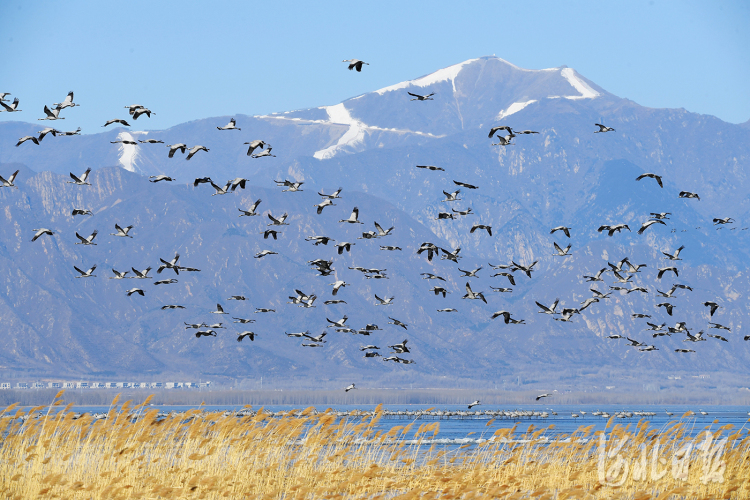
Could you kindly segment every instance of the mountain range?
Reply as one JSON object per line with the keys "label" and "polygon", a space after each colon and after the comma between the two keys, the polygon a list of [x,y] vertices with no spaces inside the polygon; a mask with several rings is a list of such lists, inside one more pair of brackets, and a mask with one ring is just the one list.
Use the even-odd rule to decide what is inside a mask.
{"label": "mountain range", "polygon": [[[743,319],[747,316],[750,190],[750,128],[676,109],[651,109],[611,94],[568,67],[526,70],[495,57],[481,57],[329,106],[257,116],[235,115],[239,130],[217,131],[233,117],[204,118],[159,131],[136,131],[148,118],[143,117],[129,127],[72,137],[46,137],[38,147],[29,142],[14,148],[17,138],[38,133],[39,124],[0,121],[0,175],[6,177],[18,168],[17,189],[0,188],[4,223],[0,228],[0,319],[0,375],[112,378],[139,375],[160,379],[190,374],[211,378],[276,380],[279,386],[336,387],[343,382],[380,387],[504,384],[525,380],[560,387],[613,379],[645,384],[671,376],[730,372],[750,362],[750,343],[743,340]],[[649,293],[617,291],[563,322],[538,312],[537,302],[577,308],[591,294],[590,285],[605,293],[614,280],[610,271],[596,284],[582,278],[625,258],[646,266],[631,279]],[[112,270],[154,268],[180,253],[180,263],[201,272],[161,272],[179,283],[154,286],[150,280],[109,280]],[[684,321],[691,332],[717,333],[727,338],[687,344],[683,333],[653,339],[644,322],[672,325]],[[408,338],[410,365],[363,358],[359,346],[376,343],[382,351]],[[221,186],[226,178],[248,178],[246,189],[218,197],[206,183],[193,187],[193,178],[209,176]],[[539,133],[516,136],[510,146],[493,146],[488,129],[499,124]],[[338,333],[325,325],[346,315],[353,329],[372,322],[384,330],[365,336]],[[449,250],[461,247],[459,264],[415,253],[424,241]],[[489,265],[537,262],[530,278],[516,271],[514,286]],[[224,321],[217,337],[195,338],[183,323]],[[283,332],[329,332],[322,347],[310,349]],[[244,143],[259,138],[271,144],[276,157],[249,158]],[[339,256],[332,244],[315,246],[304,238],[322,234],[356,244]],[[270,214],[290,214],[276,241],[262,238]],[[207,146],[187,162],[180,153],[169,159],[165,143]],[[318,277],[307,261],[333,258],[334,276]],[[297,289],[319,297],[313,309],[287,303]],[[422,272],[445,277],[446,299],[429,291],[437,280],[423,280]],[[669,220],[636,234],[651,213],[670,212]],[[341,186],[341,196],[319,216],[313,206]],[[393,234],[378,239],[357,239],[377,222]],[[349,283],[336,295],[347,304],[326,305],[335,278]],[[79,174],[91,167],[90,186],[69,185],[68,172]],[[97,246],[76,246],[75,232],[86,236],[98,228]],[[369,279],[353,267],[385,268],[386,279]],[[635,339],[660,349],[643,353],[612,334]],[[273,180],[303,181],[301,192],[283,192]],[[110,236],[115,224],[133,225],[133,239]],[[512,325],[489,317],[502,309],[526,324]],[[677,263],[680,276],[657,278],[657,268]],[[437,221],[437,213],[470,208],[473,214]],[[458,187],[453,180],[479,187],[461,189],[458,202],[441,201]],[[239,217],[240,211],[260,198],[259,217]],[[73,265],[85,270],[96,263],[96,278],[77,279]],[[467,282],[488,301],[461,299]],[[610,237],[598,227],[621,223],[631,227]],[[111,144],[111,140],[160,139],[164,144]],[[678,282],[693,290],[678,289],[671,300],[656,296]],[[257,333],[256,341],[237,342],[234,333],[248,329]],[[339,223],[357,206],[363,225]],[[51,228],[56,234],[30,243],[35,228]],[[571,247],[570,256],[554,256],[553,242]],[[148,175],[169,174],[175,182],[149,183]],[[646,171],[661,175],[663,189],[652,179],[634,180]],[[492,234],[469,231],[475,222],[492,226]],[[373,295],[395,297],[393,305],[377,306]],[[432,101],[412,101],[408,93],[435,94]],[[70,216],[72,208],[92,209],[94,216]],[[571,227],[571,239],[549,229],[562,225]],[[232,324],[231,316],[256,319],[252,325]],[[124,294],[132,286],[144,288],[145,297]],[[714,226],[713,218],[732,217],[736,223]],[[675,305],[672,316],[656,305],[667,301]],[[680,191],[699,193],[700,200],[679,198]],[[594,123],[604,123],[616,130],[599,134]],[[681,245],[680,262],[664,260]],[[253,256],[265,248],[279,253],[258,259]],[[408,330],[389,324],[389,316],[405,322]],[[709,321],[728,326],[732,331],[709,329]],[[181,304],[185,310],[160,310],[164,304]],[[459,273],[483,266],[474,279]],[[231,315],[212,315],[219,302]],[[711,318],[705,301],[721,306]],[[418,170],[417,165],[435,165],[444,171]],[[494,293],[490,286],[513,288],[510,293]],[[740,375],[731,384],[747,386],[747,378]],[[380,245],[399,246],[403,250],[381,251]],[[276,313],[254,313],[255,308],[274,308]],[[245,295],[247,301],[227,301],[231,295]],[[652,318],[632,318],[632,313],[650,314]]]}

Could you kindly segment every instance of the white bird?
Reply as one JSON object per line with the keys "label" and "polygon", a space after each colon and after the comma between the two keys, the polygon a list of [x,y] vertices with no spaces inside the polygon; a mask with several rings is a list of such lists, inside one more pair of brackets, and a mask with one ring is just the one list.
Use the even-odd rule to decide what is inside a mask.
{"label": "white bird", "polygon": [[268,250],[262,250],[253,257],[256,258],[262,258],[268,255],[273,255],[278,253]]}
{"label": "white bird", "polygon": [[202,151],[208,152],[210,150],[204,146],[200,145],[196,145],[191,148],[186,158],[186,160],[190,160],[197,152]]}
{"label": "white bird", "polygon": [[247,152],[247,156],[252,156],[253,152],[259,147],[264,147],[269,146],[268,144],[261,140],[255,140],[250,142],[246,142],[243,144],[249,145],[249,147]]}
{"label": "white bird", "polygon": [[506,130],[509,134],[514,135],[514,133],[511,127],[507,126],[497,126],[491,128],[489,134],[488,133],[488,138],[492,138],[495,133],[501,130]]}
{"label": "white bird", "polygon": [[358,207],[355,206],[349,218],[347,219],[339,220],[339,223],[351,223],[364,224],[358,220],[359,211]]}
{"label": "white bird", "polygon": [[166,269],[170,269],[174,270],[176,274],[179,274],[180,267],[177,263],[180,257],[180,253],[176,253],[174,258],[170,261],[166,261],[160,257],[159,259],[162,263],[157,270],[157,274],[159,274]]}
{"label": "white bird", "polygon": [[131,225],[124,228],[121,227],[117,224],[115,224],[115,228],[117,232],[118,233],[110,233],[110,235],[112,235],[120,237],[126,237],[133,238],[127,233],[135,226]]}
{"label": "white bird", "polygon": [[661,279],[664,273],[668,271],[670,271],[674,272],[675,276],[679,277],[678,270],[676,267],[667,267],[663,268],[658,268],[658,273],[657,275],[658,279]]}
{"label": "white bird", "polygon": [[215,127],[219,130],[241,130],[240,128],[236,127],[236,122],[234,118],[231,118],[229,123],[223,127]]}
{"label": "white bird", "polygon": [[224,187],[221,187],[216,184],[212,181],[210,181],[210,185],[215,189],[215,193],[212,194],[212,196],[220,195],[224,195],[228,193],[231,185],[231,181],[227,182]]}
{"label": "white bird", "polygon": [[552,234],[556,232],[557,231],[563,231],[564,234],[569,238],[570,238],[570,227],[562,226],[558,226],[550,230],[550,234]]}
{"label": "white bird", "polygon": [[376,229],[378,232],[377,237],[383,237],[389,235],[390,233],[394,228],[394,226],[393,226],[386,230],[383,229],[377,221],[374,221],[374,225]]}
{"label": "white bird", "polygon": [[338,280],[333,283],[329,284],[333,286],[333,288],[332,295],[336,296],[340,288],[348,286],[348,285],[345,281],[341,280]]}
{"label": "white bird", "polygon": [[130,272],[128,271],[120,272],[116,270],[113,268],[112,270],[115,275],[114,277],[110,277],[107,279],[124,279],[128,278],[125,276]]}
{"label": "white bird", "polygon": [[137,109],[144,108],[144,106],[139,104],[135,104],[137,105],[131,105],[123,107],[129,110],[129,114],[132,115]]}
{"label": "white bird", "polygon": [[549,307],[542,304],[537,301],[535,301],[536,305],[543,310],[537,312],[547,314],[553,315],[556,314],[555,310],[559,302],[559,298],[556,298],[553,304]]}
{"label": "white bird", "polygon": [[6,179],[1,176],[0,177],[0,187],[12,187],[18,189],[18,188],[14,183],[16,177],[19,172],[19,170],[17,170]]}
{"label": "white bird", "polygon": [[164,279],[156,281],[153,283],[154,285],[169,284],[173,284],[178,282],[178,280],[173,278],[169,278],[171,279]]}
{"label": "white bird", "polygon": [[485,224],[474,223],[471,229],[470,228],[470,233],[473,234],[476,230],[481,229],[486,230],[489,236],[492,236],[492,226],[484,225]]}
{"label": "white bird", "polygon": [[655,179],[660,187],[663,188],[662,177],[658,175],[651,173],[646,173],[639,175],[636,179],[636,181],[639,181],[644,178],[651,178]]}
{"label": "white bird", "polygon": [[434,92],[427,95],[420,95],[409,92],[407,92],[409,95],[414,97],[411,101],[419,100],[417,101],[434,100],[431,96],[435,95],[435,93]]}
{"label": "white bird", "polygon": [[99,231],[95,230],[89,236],[85,238],[78,234],[78,232],[75,233],[76,237],[81,241],[75,243],[75,244],[90,245],[98,245],[95,243],[93,243],[94,238],[95,238]]}
{"label": "white bird", "polygon": [[238,334],[237,342],[241,342],[244,338],[248,338],[252,341],[254,341],[256,335],[254,332],[250,331],[245,331]]}
{"label": "white bird", "polygon": [[478,400],[475,400],[475,401],[467,405],[468,407],[468,409],[472,409],[473,407],[481,404],[482,403]]}
{"label": "white bird", "polygon": [[347,326],[346,323],[348,316],[344,315],[343,318],[337,321],[333,321],[329,319],[326,316],[326,320],[330,323],[327,327],[328,328],[332,327],[339,328],[344,328]]}
{"label": "white bird", "polygon": [[318,195],[322,196],[320,197],[327,198],[333,200],[333,199],[342,198],[339,196],[342,190],[340,186],[335,192],[329,195],[319,192]]}
{"label": "white bird", "polygon": [[714,218],[713,221],[714,225],[721,225],[725,224],[734,223],[735,221],[734,219],[730,217],[725,217],[727,218]]}
{"label": "white bird", "polygon": [[700,202],[700,198],[698,194],[690,192],[685,191],[681,191],[678,196],[680,197],[678,198],[694,198],[699,200]]}
{"label": "white bird", "polygon": [[135,275],[136,279],[152,279],[150,278],[152,277],[148,276],[149,271],[153,268],[149,267],[142,271],[136,270],[135,268],[131,267],[131,269]]}
{"label": "white bird", "polygon": [[392,324],[396,326],[399,326],[405,329],[406,331],[408,325],[394,318],[390,317],[387,318],[393,320],[387,323],[390,324]]}
{"label": "white bird", "polygon": [[92,274],[94,270],[95,270],[97,266],[95,265],[88,270],[84,272],[76,266],[73,266],[75,270],[79,273],[80,273],[80,276],[76,276],[76,278],[82,278],[95,277],[97,276]]}
{"label": "white bird", "polygon": [[73,102],[74,98],[74,92],[70,91],[67,95],[63,102],[59,103],[52,104],[61,110],[64,109],[68,107],[73,107],[78,106],[80,105]]}
{"label": "white bird", "polygon": [[603,133],[613,131],[615,131],[615,129],[598,123],[594,124],[599,127],[599,130],[594,132],[595,133]]}
{"label": "white bird", "polygon": [[350,390],[357,389],[354,383],[351,384],[345,388],[345,392],[349,392]]}
{"label": "white bird", "polygon": [[463,270],[459,268],[457,269],[464,274],[460,278],[467,277],[472,277],[479,278],[476,275],[477,272],[483,269],[483,266],[480,266],[480,267],[470,271]]}
{"label": "white bird", "polygon": [[186,144],[182,143],[178,143],[178,144],[171,145],[167,145],[165,146],[169,148],[169,158],[173,158],[175,153],[175,152],[179,150],[182,154],[184,154],[188,148]]}
{"label": "white bird", "polygon": [[44,228],[40,228],[38,229],[34,229],[32,230],[36,232],[34,236],[31,241],[32,242],[36,241],[38,238],[45,234],[49,235],[51,236],[55,234],[54,232],[48,229]]}
{"label": "white bird", "polygon": [[324,208],[328,206],[336,206],[332,201],[331,199],[325,199],[320,203],[312,206],[318,207],[316,211],[318,215],[322,214]]}
{"label": "white bird", "polygon": [[420,168],[429,170],[434,171],[445,171],[445,169],[444,168],[431,165],[417,165],[416,168]]}
{"label": "white bird", "polygon": [[392,305],[392,301],[396,298],[395,297],[385,298],[381,298],[376,294],[375,293],[375,297],[378,302],[380,302],[375,305]]}
{"label": "white bird", "polygon": [[716,311],[720,306],[717,303],[709,301],[707,301],[702,304],[706,307],[710,307],[710,316],[712,317]]}
{"label": "white bird", "polygon": [[257,206],[261,203],[262,199],[258,199],[248,210],[238,209],[241,213],[239,217],[246,216],[256,216],[260,214],[256,213]]}
{"label": "white bird", "polygon": [[39,134],[38,138],[38,141],[40,142],[47,136],[45,135],[51,134],[56,137],[58,133],[62,133],[60,131],[54,128],[50,127],[47,127],[37,133]]}
{"label": "white bird", "polygon": [[253,319],[247,319],[243,318],[233,317],[234,321],[235,319],[234,323],[239,323],[243,324],[252,323],[256,321]]}
{"label": "white bird", "polygon": [[111,119],[113,120],[109,120],[101,127],[106,127],[110,125],[111,124],[116,123],[129,127],[130,125],[126,120],[118,119]]}
{"label": "white bird", "polygon": [[653,220],[650,220],[642,224],[641,228],[637,231],[637,234],[643,234],[644,231],[649,227],[654,224],[659,224],[666,225],[666,223],[662,220],[657,219]]}
{"label": "white bird", "polygon": [[288,216],[289,215],[285,212],[282,216],[277,218],[273,216],[269,213],[268,212],[267,217],[272,221],[271,224],[267,224],[268,226],[277,225],[290,225],[287,223],[285,223],[285,221]]}
{"label": "white bird", "polygon": [[81,129],[79,126],[76,131],[58,131],[57,134],[63,136],[67,136],[80,135]]}
{"label": "white bird", "polygon": [[156,144],[163,144],[164,142],[160,140],[154,139],[139,140],[141,139],[138,140],[139,143]]}
{"label": "white bird", "polygon": [[164,181],[170,182],[175,180],[172,177],[162,174],[155,176],[149,176],[149,181],[153,183]]}
{"label": "white bird", "polygon": [[263,150],[259,153],[251,155],[252,158],[271,157],[276,157],[276,155],[271,154],[272,148],[273,147],[269,146],[267,148]]}
{"label": "white bird", "polygon": [[217,303],[217,308],[215,311],[211,311],[210,313],[215,314],[229,314],[224,311],[222,306],[220,305],[222,304]]}
{"label": "white bird", "polygon": [[470,300],[478,299],[482,300],[486,304],[488,304],[482,292],[475,292],[472,290],[469,282],[467,282],[465,286],[467,293],[461,299],[472,299]]}
{"label": "white bird", "polygon": [[339,255],[342,255],[344,251],[350,252],[351,248],[351,246],[356,244],[357,243],[343,242],[339,242],[334,246],[338,248],[337,249]]}
{"label": "white bird", "polygon": [[504,318],[504,324],[525,324],[525,320],[517,320],[512,318],[510,312],[506,311],[498,311],[492,314],[491,319],[494,319],[501,316]]}
{"label": "white bird", "polygon": [[564,249],[562,249],[556,242],[552,242],[557,252],[557,253],[552,255],[557,256],[567,256],[571,255],[567,252],[569,252],[571,248],[571,244],[570,244]]}
{"label": "white bird", "polygon": [[16,147],[17,147],[26,142],[29,141],[33,142],[35,145],[39,145],[39,141],[37,137],[35,136],[25,136],[21,138],[17,141]]}
{"label": "white bird", "polygon": [[66,119],[63,117],[59,117],[59,114],[61,110],[61,108],[53,108],[51,111],[49,107],[45,105],[44,110],[46,116],[47,117],[38,119],[39,120],[51,120]]}
{"label": "white bird", "polygon": [[405,353],[409,353],[410,351],[406,345],[408,341],[408,340],[405,339],[402,343],[388,346],[389,348],[393,349],[395,353],[400,354]]}
{"label": "white bird", "polygon": [[79,177],[76,176],[72,173],[70,173],[70,177],[74,180],[71,182],[72,181],[67,181],[67,183],[69,183],[77,185],[88,185],[90,186],[91,184],[87,182],[88,177],[91,171],[91,168],[89,168]]}
{"label": "white bird", "polygon": [[347,62],[349,63],[348,68],[350,70],[356,69],[357,72],[361,72],[363,65],[369,65],[369,63],[356,59],[351,59],[347,60],[343,60],[342,62]]}
{"label": "white bird", "polygon": [[504,136],[497,136],[497,138],[499,142],[491,144],[493,146],[503,146],[516,145],[511,142],[515,135],[511,134],[510,135]]}
{"label": "white bird", "polygon": [[131,296],[132,294],[137,293],[141,295],[141,296],[145,296],[143,290],[139,288],[133,288],[126,291],[127,295],[127,296]]}
{"label": "white bird", "polygon": [[549,397],[553,395],[552,393],[543,393],[545,394],[538,395],[536,398],[537,401],[542,398]]}
{"label": "white bird", "polygon": [[150,119],[151,115],[152,114],[156,114],[149,109],[144,107],[142,107],[133,111],[132,115],[134,120],[136,120],[141,116],[144,114],[148,116]]}
{"label": "white bird", "polygon": [[4,109],[0,110],[0,112],[4,111],[11,112],[19,112],[23,110],[17,109],[19,104],[19,99],[15,98],[13,102],[10,105],[0,100],[0,104]]}

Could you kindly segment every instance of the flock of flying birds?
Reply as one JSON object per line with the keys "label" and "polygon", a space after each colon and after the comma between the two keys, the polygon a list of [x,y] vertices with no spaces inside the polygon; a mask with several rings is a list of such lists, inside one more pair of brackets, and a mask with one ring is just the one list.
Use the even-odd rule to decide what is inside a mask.
{"label": "flock of flying birds", "polygon": [[[583,310],[608,299],[613,292],[650,293],[647,287],[634,284],[633,279],[648,264],[638,264],[625,257],[616,263],[609,263],[592,276],[583,276],[588,282],[605,284],[604,276],[611,275],[614,280],[605,292],[591,287],[592,295],[576,307],[563,307],[558,311],[559,299],[548,305],[536,302],[540,313],[550,315],[555,321],[570,322]],[[673,326],[656,322],[649,313],[632,313],[633,318],[644,319],[654,338],[676,334],[685,334],[684,342],[696,343],[706,340],[703,329],[694,334],[685,322],[678,322]],[[494,292],[511,293],[519,272],[530,278],[539,260],[523,265],[511,260],[510,264],[488,265],[497,272],[491,276],[506,278],[509,286],[491,287]],[[377,358],[409,365],[416,361],[401,356],[410,353],[407,338],[400,343],[390,345],[391,355],[384,357],[379,352],[382,348],[372,344],[360,346],[365,358]],[[431,261],[435,257],[459,264],[461,247],[449,251],[429,241],[420,245],[416,252]],[[681,246],[672,253],[663,252],[665,264],[656,264],[656,278],[659,282],[667,276],[679,277],[680,270],[677,266],[685,246]],[[493,146],[513,146],[515,137],[539,133],[531,130],[517,131],[506,125],[491,127],[488,137],[497,139]],[[675,282],[666,292],[654,287],[655,291],[663,301],[656,306],[671,317],[676,306],[669,301],[678,293],[691,293],[692,287]],[[228,194],[244,188],[248,179],[238,178],[227,181],[222,187],[209,177],[196,178],[193,185],[210,184],[216,192],[211,196]],[[382,330],[377,324],[368,324],[362,328],[351,328],[346,322],[348,318],[345,314],[340,320],[328,320],[327,327],[339,332],[366,335]],[[60,111],[77,106],[72,90],[62,102],[44,108],[45,117],[38,120],[61,120]],[[288,226],[286,213],[276,217],[270,212],[266,214],[270,222],[262,234],[265,239],[276,239],[283,226]],[[179,152],[189,160],[199,152],[210,152],[204,145],[167,144],[169,159]],[[180,255],[176,254],[171,260],[161,259],[156,274],[171,270],[177,277],[181,272],[200,272],[195,268],[179,264]],[[187,329],[194,329],[196,337],[218,336],[216,330],[225,328],[221,322],[200,322],[192,324],[185,323]],[[273,157],[271,145],[261,139],[243,143],[248,146],[247,155],[253,158]],[[314,348],[324,345],[326,332],[314,336],[309,331],[285,334],[290,337],[302,339],[302,346]],[[444,203],[449,204],[462,200],[462,189],[473,192],[478,186],[454,180],[455,186],[451,192],[444,190]],[[28,141],[38,145],[48,133],[55,136],[79,135],[81,131],[65,132],[49,127],[40,131],[38,136],[26,136],[19,139],[16,147]],[[288,303],[304,308],[316,307],[317,295],[297,290]],[[653,226],[666,224],[672,214],[653,212],[637,231],[639,236]],[[143,270],[120,271],[112,269],[114,275],[108,279],[151,279],[149,267]],[[341,187],[331,194],[319,193],[322,201],[313,207],[319,216],[341,196]],[[432,273],[421,273],[424,279],[435,281],[430,291],[443,297],[450,293],[443,285],[445,278]],[[334,274],[333,260],[316,259],[308,262],[322,277]],[[452,220],[472,214],[472,208],[439,211],[435,220]],[[378,222],[374,222],[375,230],[363,231],[361,239],[379,239],[389,236],[394,228],[384,229]],[[337,295],[347,284],[343,279],[335,279],[327,305],[347,303]],[[386,269],[373,269],[356,266],[348,269],[360,271],[369,279],[387,279]],[[608,339],[623,339],[640,351],[656,351],[658,347],[619,335],[610,335]],[[505,324],[524,324],[525,320],[514,318],[510,311],[500,310],[491,315],[492,320],[501,317]],[[134,121],[144,115],[150,118],[153,112],[142,105],[125,106]],[[627,224],[601,225],[597,231],[612,236],[630,228]],[[467,279],[463,299],[487,301],[483,291],[474,291]],[[6,112],[18,112],[19,98],[7,103],[8,93],[0,93],[0,103]],[[79,176],[71,173],[68,183],[78,186],[88,186],[89,169]],[[328,235],[309,235],[306,240],[316,246],[336,241]],[[299,192],[303,182],[275,181],[286,192]],[[571,244],[563,248],[555,240],[553,256],[565,258],[571,254]],[[723,307],[716,299],[703,302],[711,318]],[[352,225],[361,224],[358,207],[354,207],[350,216],[338,223]],[[94,231],[88,237],[75,233],[79,245],[94,245],[98,232]],[[111,142],[132,145],[164,143],[156,139],[138,140],[119,140]],[[239,209],[239,216],[257,216],[260,199],[246,209]],[[114,237],[133,238],[129,233],[133,226],[122,227],[116,223]],[[339,241],[334,245],[339,255],[350,251],[355,242]],[[663,189],[662,176],[645,172],[634,180],[652,179]],[[469,232],[484,231],[492,237],[492,226],[475,222]],[[7,178],[0,177],[0,187],[15,187],[16,171]],[[33,242],[43,236],[54,236],[54,232],[46,228],[34,229]],[[564,226],[551,228],[550,234],[560,233],[570,239],[572,228]],[[92,278],[97,266],[84,270],[74,267],[80,278]],[[464,278],[477,278],[481,267],[468,270],[458,268]],[[349,63],[348,69],[360,72],[365,62],[352,59],[343,61]],[[434,93],[421,95],[408,92],[414,102],[433,100]],[[392,305],[395,297],[381,297],[375,294],[376,306]],[[256,334],[248,330],[237,333],[237,340],[255,340]],[[227,125],[215,127],[220,131],[240,130],[233,117]],[[714,225],[721,226],[734,223],[734,218],[713,218]],[[708,329],[731,331],[728,326],[708,321]],[[93,215],[91,211],[84,208],[74,208],[71,216]],[[169,175],[150,176],[150,182],[174,181]],[[698,193],[680,191],[678,197],[700,200]],[[129,296],[136,294],[144,297],[144,289],[133,287],[124,292]],[[103,125],[119,124],[127,127],[131,125],[124,119],[111,119]],[[596,133],[613,132],[614,128],[597,123]],[[416,165],[426,171],[445,171],[442,167],[431,165]],[[177,278],[155,280],[154,285],[176,284]],[[393,327],[408,329],[408,325],[390,316]],[[271,250],[263,250],[254,256],[259,259],[278,253]],[[233,316],[234,323],[249,324],[256,320]],[[380,249],[386,251],[402,251],[399,246],[381,245]],[[728,343],[726,336],[708,333],[707,336]],[[185,309],[179,304],[166,304],[161,309]],[[226,315],[221,303],[212,314]],[[256,313],[272,313],[274,309],[256,308]],[[228,300],[247,300],[243,295],[233,295]],[[681,348],[674,351],[681,353],[693,353],[693,349]],[[457,312],[452,308],[443,308],[437,312]],[[535,398],[539,400],[553,394],[546,393]],[[357,389],[352,383],[345,390]],[[476,400],[469,408],[481,403]]]}

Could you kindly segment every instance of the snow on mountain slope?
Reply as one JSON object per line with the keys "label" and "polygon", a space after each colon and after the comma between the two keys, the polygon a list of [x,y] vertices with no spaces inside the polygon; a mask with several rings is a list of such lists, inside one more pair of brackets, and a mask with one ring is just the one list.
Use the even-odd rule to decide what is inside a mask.
{"label": "snow on mountain slope", "polygon": [[[131,172],[143,173],[141,169],[137,167],[136,163],[139,158],[138,146],[124,143],[119,143],[119,164],[125,169]],[[149,134],[147,132],[129,131],[123,130],[118,135],[116,141],[124,141],[135,142],[138,140],[133,136]]]}
{"label": "snow on mountain slope", "polygon": [[538,101],[534,99],[524,102],[515,102],[509,106],[506,110],[501,111],[498,115],[496,119],[501,120],[523,109],[527,106]]}
{"label": "snow on mountain slope", "polygon": [[456,64],[416,79],[398,83],[375,91],[378,95],[382,95],[388,92],[407,88],[411,86],[415,86],[424,88],[444,81],[450,81],[452,85],[454,94],[456,92],[455,79],[465,65],[470,64],[479,59],[471,59],[460,63]]}
{"label": "snow on mountain slope", "polygon": [[564,68],[561,72],[562,76],[579,92],[581,93],[581,96],[563,96],[569,99],[575,99],[594,98],[599,96],[600,94],[591,88],[591,87],[578,77],[576,71],[571,68]]}

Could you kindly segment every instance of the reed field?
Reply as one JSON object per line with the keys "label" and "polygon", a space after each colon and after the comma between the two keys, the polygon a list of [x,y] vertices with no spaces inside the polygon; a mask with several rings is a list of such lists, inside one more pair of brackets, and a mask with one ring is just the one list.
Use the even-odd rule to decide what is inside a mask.
{"label": "reed field", "polygon": [[58,397],[52,405],[23,411],[11,405],[1,415],[0,498],[39,498],[102,499],[137,498],[290,498],[404,498],[605,499],[750,498],[750,437],[746,429],[712,426],[693,437],[686,433],[684,423],[676,421],[661,429],[650,428],[647,422],[623,426],[610,421],[604,434],[583,426],[571,434],[553,434],[551,427],[519,426],[500,429],[490,420],[480,442],[461,446],[436,443],[440,421],[395,426],[386,432],[376,429],[381,413],[345,420],[330,412],[319,413],[310,408],[276,416],[258,410],[241,417],[192,409],[178,415],[160,416],[144,402],[136,406],[114,400],[106,418],[95,419],[89,415],[78,416]]}

